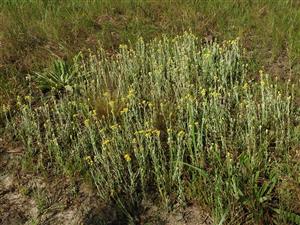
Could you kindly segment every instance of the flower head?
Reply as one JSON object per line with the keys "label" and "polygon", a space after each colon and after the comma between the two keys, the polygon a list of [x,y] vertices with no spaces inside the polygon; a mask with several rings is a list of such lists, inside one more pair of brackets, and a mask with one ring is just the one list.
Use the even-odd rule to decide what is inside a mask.
{"label": "flower head", "polygon": [[129,99],[133,98],[135,95],[135,93],[133,89],[129,89],[127,97]]}
{"label": "flower head", "polygon": [[129,153],[127,153],[124,155],[124,159],[128,162],[132,161],[131,160],[131,157]]}
{"label": "flower head", "polygon": [[92,110],[91,113],[93,117],[96,117],[97,115],[97,111],[96,110]]}
{"label": "flower head", "polygon": [[182,130],[180,131],[179,131],[177,135],[179,138],[184,136],[185,134],[186,133]]}
{"label": "flower head", "polygon": [[113,124],[115,125],[111,125],[110,127],[112,130],[116,130],[121,127],[120,126],[119,124]]}
{"label": "flower head", "polygon": [[102,145],[106,145],[110,143],[110,140],[108,139],[106,139],[102,141]]}
{"label": "flower head", "polygon": [[204,97],[206,93],[206,89],[202,88],[204,89],[201,89],[201,96]]}
{"label": "flower head", "polygon": [[88,163],[88,165],[92,166],[94,163],[91,157],[92,156],[87,156],[83,159]]}
{"label": "flower head", "polygon": [[88,119],[87,118],[84,122],[85,127],[86,126],[89,126],[90,120]]}
{"label": "flower head", "polygon": [[157,136],[158,137],[160,137],[160,130],[156,130],[158,129],[154,130],[153,129],[153,134]]}
{"label": "flower head", "polygon": [[25,100],[29,102],[32,100],[32,97],[28,95],[24,97]]}
{"label": "flower head", "polygon": [[135,138],[132,139],[132,144],[137,144],[137,139]]}
{"label": "flower head", "polygon": [[123,114],[127,113],[127,112],[130,110],[126,107],[122,109],[120,113]]}

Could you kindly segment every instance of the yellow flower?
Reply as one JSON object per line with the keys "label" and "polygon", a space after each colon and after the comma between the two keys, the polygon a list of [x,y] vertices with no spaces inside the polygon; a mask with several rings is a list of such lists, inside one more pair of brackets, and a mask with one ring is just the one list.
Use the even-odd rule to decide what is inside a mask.
{"label": "yellow flower", "polygon": [[179,138],[184,136],[185,134],[186,133],[182,130],[180,131],[179,131],[177,135]]}
{"label": "yellow flower", "polygon": [[191,95],[192,94],[187,94],[183,99],[183,100],[194,101],[196,98]]}
{"label": "yellow flower", "polygon": [[133,89],[129,89],[127,97],[129,99],[135,96],[135,93]]}
{"label": "yellow flower", "polygon": [[89,126],[89,124],[90,120],[88,119],[87,118],[84,122],[85,126]]}
{"label": "yellow flower", "polygon": [[129,110],[127,107],[125,109],[124,107],[121,111],[121,114],[127,113]]}
{"label": "yellow flower", "polygon": [[246,90],[248,89],[248,83],[246,83],[243,85],[243,89]]}
{"label": "yellow flower", "polygon": [[21,101],[21,97],[19,96],[17,96],[17,105],[20,106],[22,105]]}
{"label": "yellow flower", "polygon": [[133,137],[132,144],[137,144],[137,140],[138,139],[134,138]]}
{"label": "yellow flower", "polygon": [[131,160],[131,158],[130,154],[126,153],[124,156],[124,159],[128,162],[132,161]]}
{"label": "yellow flower", "polygon": [[232,162],[233,160],[233,155],[229,152],[226,153],[226,157],[228,161],[228,162]]}
{"label": "yellow flower", "polygon": [[97,116],[97,114],[96,110],[92,110],[92,116],[95,117]]}
{"label": "yellow flower", "polygon": [[102,141],[102,145],[106,145],[110,143],[110,140],[108,139],[106,139]]}
{"label": "yellow flower", "polygon": [[24,97],[26,101],[30,102],[32,98],[32,97],[28,95]]}
{"label": "yellow flower", "polygon": [[154,105],[152,104],[154,103],[149,102],[148,105],[151,109]]}
{"label": "yellow flower", "polygon": [[9,111],[10,111],[11,106],[9,105],[4,105],[3,108],[3,112],[6,113]]}
{"label": "yellow flower", "polygon": [[145,133],[145,137],[149,138],[151,135],[151,133],[147,132]]}
{"label": "yellow flower", "polygon": [[91,157],[92,156],[86,156],[84,159],[91,167],[94,163]]}
{"label": "yellow flower", "polygon": [[115,102],[113,101],[109,101],[108,103],[111,108],[114,108]]}
{"label": "yellow flower", "polygon": [[112,130],[116,130],[121,126],[117,124],[113,124],[115,125],[111,125],[110,127]]}
{"label": "yellow flower", "polygon": [[211,94],[212,96],[216,98],[220,96],[221,94],[215,91],[214,90]]}
{"label": "yellow flower", "polygon": [[138,130],[140,131],[135,131],[134,133],[135,135],[142,134],[146,132],[145,130]]}
{"label": "yellow flower", "polygon": [[201,96],[204,97],[206,93],[206,90],[203,88],[201,91]]}
{"label": "yellow flower", "polygon": [[118,48],[123,49],[128,49],[128,46],[126,44],[122,44],[118,46],[120,47]]}
{"label": "yellow flower", "polygon": [[150,133],[154,130],[151,129],[147,129],[146,132]]}
{"label": "yellow flower", "polygon": [[160,130],[153,130],[152,133],[153,131],[154,135],[157,135],[155,136],[160,137]]}

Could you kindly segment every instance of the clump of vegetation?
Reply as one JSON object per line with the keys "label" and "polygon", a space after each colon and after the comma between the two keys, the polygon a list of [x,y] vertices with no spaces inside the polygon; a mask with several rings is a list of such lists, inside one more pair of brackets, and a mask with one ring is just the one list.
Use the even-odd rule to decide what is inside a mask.
{"label": "clump of vegetation", "polygon": [[78,84],[78,79],[80,79],[78,72],[78,63],[79,59],[81,56],[81,54],[79,54],[73,58],[73,62],[71,63],[65,62],[64,60],[60,59],[54,61],[53,66],[50,70],[51,71],[46,71],[42,73],[35,73],[35,79],[37,84],[41,90],[45,91],[49,91],[51,90],[55,92],[61,92],[66,91],[73,92],[74,84],[75,86],[77,82]]}
{"label": "clump of vegetation", "polygon": [[183,206],[193,199],[197,199],[211,214],[215,224],[266,224],[290,222],[298,212],[295,203],[287,200],[287,196],[292,197],[290,191],[295,189],[281,188],[286,181],[299,179],[299,161],[292,161],[299,139],[299,111],[295,105],[294,87],[289,81],[284,88],[276,83],[263,71],[259,71],[257,80],[250,79],[238,40],[226,41],[220,44],[214,42],[201,45],[198,39],[189,33],[171,39],[167,38],[156,39],[147,44],[140,38],[132,49],[123,44],[115,56],[108,56],[103,49],[85,59],[77,62],[78,66],[76,71],[83,79],[77,80],[76,85],[79,91],[59,98],[55,95],[42,99],[42,105],[34,108],[31,101],[18,99],[18,115],[15,121],[8,121],[10,128],[26,148],[25,164],[34,163],[36,169],[50,168],[54,171],[72,176],[87,176],[91,178],[101,197],[106,201],[116,201],[131,221],[134,217],[143,200],[159,201],[170,210],[175,203]]}

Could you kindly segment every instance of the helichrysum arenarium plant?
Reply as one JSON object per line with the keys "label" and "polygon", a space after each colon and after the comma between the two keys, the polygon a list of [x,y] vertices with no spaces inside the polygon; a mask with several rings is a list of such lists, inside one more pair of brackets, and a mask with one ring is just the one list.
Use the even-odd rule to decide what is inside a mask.
{"label": "helichrysum arenarium plant", "polygon": [[[288,82],[286,88],[279,88],[269,75],[260,70],[257,80],[250,80],[238,40],[234,40],[221,43],[202,44],[193,34],[187,33],[171,39],[165,37],[145,44],[141,38],[132,48],[125,45],[121,46],[118,54],[110,57],[100,48],[98,54],[89,56],[87,60],[81,60],[78,73],[83,77],[88,74],[87,78],[76,84],[80,91],[60,98],[54,96],[40,107],[33,107],[29,104],[20,103],[18,122],[11,123],[17,135],[27,148],[28,158],[37,160],[40,168],[50,166],[68,174],[89,173],[101,197],[106,200],[115,199],[129,215],[133,215],[133,209],[146,199],[160,200],[167,208],[178,202],[183,205],[192,199],[197,199],[208,208],[216,224],[220,223],[239,224],[245,221],[250,224],[260,224],[283,220],[274,209],[288,210],[290,206],[280,200],[279,184],[285,175],[293,179],[298,165],[286,163],[297,144],[297,126],[299,115],[294,103],[293,86]],[[286,175],[286,170],[293,171]]]}

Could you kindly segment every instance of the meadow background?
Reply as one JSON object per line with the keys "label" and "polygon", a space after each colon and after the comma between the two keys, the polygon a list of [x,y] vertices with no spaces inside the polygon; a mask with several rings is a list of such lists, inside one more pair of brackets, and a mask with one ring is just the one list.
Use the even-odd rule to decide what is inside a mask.
{"label": "meadow background", "polygon": [[[114,203],[119,212],[120,224],[143,224],[140,219],[145,200],[172,213],[175,206],[185,208],[191,203],[199,205],[208,214],[212,224],[300,224],[300,179],[299,175],[300,103],[300,2],[295,0],[277,1],[216,0],[124,1],[105,0],[73,1],[3,0],[0,4],[0,132],[7,145],[23,147],[23,153],[19,160],[22,170],[49,177],[62,176],[92,184],[98,197],[106,204]],[[108,224],[107,219],[103,218],[102,224]],[[37,217],[35,223],[40,224]]]}

